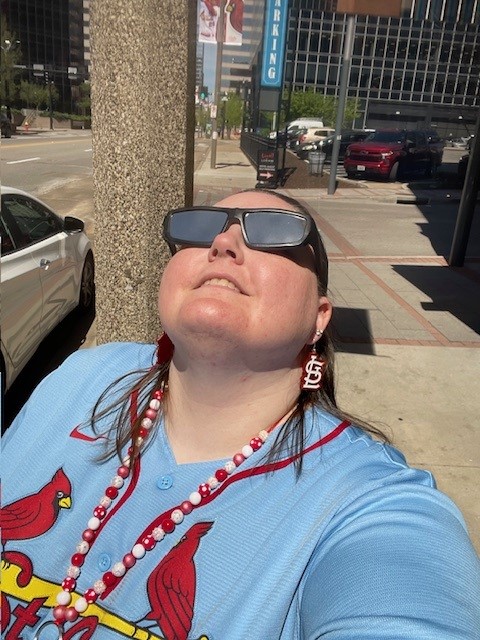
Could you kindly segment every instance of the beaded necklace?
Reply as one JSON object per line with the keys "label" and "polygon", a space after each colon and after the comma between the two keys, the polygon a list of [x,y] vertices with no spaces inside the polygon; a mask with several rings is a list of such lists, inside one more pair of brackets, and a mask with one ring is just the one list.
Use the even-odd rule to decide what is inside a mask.
{"label": "beaded necklace", "polygon": [[[283,417],[268,429],[260,431],[257,435],[209,478],[194,491],[179,505],[170,510],[170,514],[158,526],[154,526],[129,552],[87,590],[73,601],[72,595],[86,557],[94,542],[101,524],[132,471],[134,449],[131,446],[98,504],[93,510],[93,516],[87,521],[87,527],[82,534],[82,540],[77,544],[65,577],[62,582],[62,589],[56,596],[57,605],[53,609],[54,620],[43,623],[36,632],[33,640],[39,640],[44,629],[52,625],[56,626],[59,640],[64,638],[65,624],[74,622],[103,594],[125,576],[127,572],[167,535],[172,533],[185,517],[201,506],[203,501],[209,496],[248,458],[262,447],[271,432],[283,419]],[[136,448],[140,448],[149,434],[157,418],[164,394],[163,390],[155,390],[152,394],[147,408],[141,421],[138,435],[135,441]]]}

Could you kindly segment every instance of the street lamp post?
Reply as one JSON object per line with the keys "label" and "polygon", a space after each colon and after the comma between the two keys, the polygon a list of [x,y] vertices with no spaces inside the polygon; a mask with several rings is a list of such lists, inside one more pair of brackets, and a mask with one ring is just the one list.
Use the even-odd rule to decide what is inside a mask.
{"label": "street lamp post", "polygon": [[[7,74],[5,76],[5,93],[6,115],[10,122],[12,121],[11,107],[10,98],[10,80]],[[9,39],[5,39],[4,44],[0,46],[6,56],[14,46],[20,44],[19,40],[12,41]]]}
{"label": "street lamp post", "polygon": [[228,98],[225,94],[221,99],[222,103],[222,121],[221,134],[221,138],[224,139],[224,135],[226,119],[226,104],[228,100]]}
{"label": "street lamp post", "polygon": [[225,17],[225,12],[226,0],[221,0],[220,2],[217,29],[217,41],[215,81],[215,91],[214,95],[215,101],[212,112],[212,127],[211,150],[211,156],[210,167],[215,170],[216,166],[216,158],[218,131],[217,130],[217,106],[221,88],[221,76],[223,48]]}

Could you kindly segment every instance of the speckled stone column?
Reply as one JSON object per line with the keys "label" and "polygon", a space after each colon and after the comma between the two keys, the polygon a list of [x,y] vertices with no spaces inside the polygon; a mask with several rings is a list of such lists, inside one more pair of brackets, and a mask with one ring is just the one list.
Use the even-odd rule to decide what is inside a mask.
{"label": "speckled stone column", "polygon": [[193,166],[196,3],[190,0],[95,0],[91,4],[93,170],[94,185],[96,282],[97,290],[97,343],[130,340],[144,342],[152,341],[160,331],[157,309],[157,292],[162,270],[169,256],[168,249],[161,239],[162,219],[169,209],[191,204],[193,191]]}

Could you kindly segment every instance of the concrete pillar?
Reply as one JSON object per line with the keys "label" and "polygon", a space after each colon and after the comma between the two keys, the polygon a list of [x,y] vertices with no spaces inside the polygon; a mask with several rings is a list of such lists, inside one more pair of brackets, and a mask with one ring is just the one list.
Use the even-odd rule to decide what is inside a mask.
{"label": "concrete pillar", "polygon": [[91,4],[93,175],[94,185],[96,282],[97,290],[97,342],[132,340],[142,342],[153,341],[160,331],[157,310],[157,292],[162,270],[170,252],[160,237],[163,216],[171,208],[191,205],[193,196],[193,172],[196,3],[188,0],[94,0]]}

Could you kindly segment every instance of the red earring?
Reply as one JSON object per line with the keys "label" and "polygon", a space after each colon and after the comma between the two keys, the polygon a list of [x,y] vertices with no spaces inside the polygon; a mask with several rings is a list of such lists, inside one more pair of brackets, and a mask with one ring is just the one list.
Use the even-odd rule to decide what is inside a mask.
{"label": "red earring", "polygon": [[[302,371],[302,375],[300,385],[301,390],[318,391],[321,387],[321,382],[323,374],[323,370],[326,362],[319,357],[315,348],[315,344],[313,344],[309,353],[303,364]],[[323,332],[317,329],[316,334],[321,336]]]}
{"label": "red earring", "polygon": [[166,363],[172,358],[174,350],[174,346],[172,342],[166,333],[164,333],[157,339],[156,362],[156,367]]}

